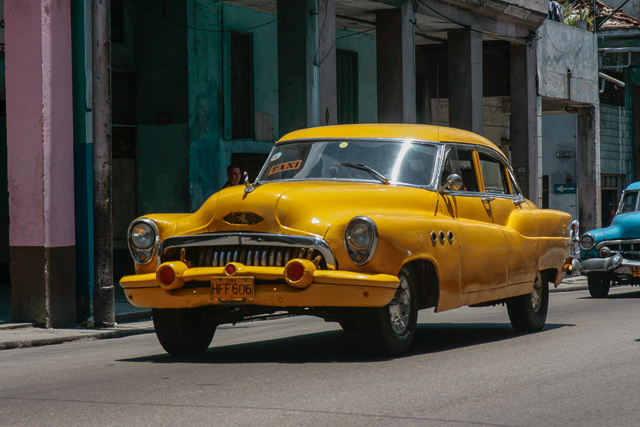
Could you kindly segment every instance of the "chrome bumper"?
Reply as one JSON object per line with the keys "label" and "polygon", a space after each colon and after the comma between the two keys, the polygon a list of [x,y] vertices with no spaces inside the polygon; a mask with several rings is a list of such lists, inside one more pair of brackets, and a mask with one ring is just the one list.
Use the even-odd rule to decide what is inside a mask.
{"label": "chrome bumper", "polygon": [[613,256],[605,258],[597,258],[584,260],[580,262],[580,271],[584,274],[592,272],[611,272],[617,274],[634,276],[634,269],[640,269],[640,260],[629,260],[623,259],[622,255],[618,254],[613,255]]}

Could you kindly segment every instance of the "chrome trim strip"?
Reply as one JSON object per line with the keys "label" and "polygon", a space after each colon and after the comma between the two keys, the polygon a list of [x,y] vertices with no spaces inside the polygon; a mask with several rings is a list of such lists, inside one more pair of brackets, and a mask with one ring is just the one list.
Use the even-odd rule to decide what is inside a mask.
{"label": "chrome trim strip", "polygon": [[604,241],[600,243],[595,246],[595,249],[598,250],[603,246],[612,245],[636,244],[640,244],[640,239],[627,239],[623,240],[612,240]]}
{"label": "chrome trim strip", "polygon": [[[255,246],[298,247],[302,246],[311,248],[316,250],[322,254],[329,269],[335,269],[336,267],[334,255],[329,245],[320,237],[305,236],[252,232],[234,232],[230,233],[209,233],[196,235],[168,237],[161,242],[158,252],[158,260],[160,265],[161,257],[166,249],[174,247],[228,246],[232,245]],[[257,264],[259,264],[263,255],[257,250],[254,256]]]}
{"label": "chrome trim strip", "polygon": [[[133,221],[130,225],[127,234],[127,242],[130,253],[135,262],[141,265],[146,265],[150,263],[153,259],[156,252],[155,252],[158,247],[159,239],[159,231],[157,226],[155,222],[147,218],[140,218]],[[155,239],[153,243],[150,248],[142,249],[137,248],[131,241],[131,233],[134,225],[140,223],[144,223],[150,226],[153,230],[155,234]],[[142,252],[148,252],[149,259],[145,262],[140,262],[137,255]],[[159,253],[158,258],[159,260]]]}

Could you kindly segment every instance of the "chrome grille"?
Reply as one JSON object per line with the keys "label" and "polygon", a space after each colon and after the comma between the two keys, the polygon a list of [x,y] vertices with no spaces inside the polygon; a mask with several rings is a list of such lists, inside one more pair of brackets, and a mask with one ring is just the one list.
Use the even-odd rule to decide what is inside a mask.
{"label": "chrome grille", "polygon": [[254,266],[283,266],[290,260],[296,258],[308,259],[317,265],[321,269],[336,269],[336,263],[331,249],[325,241],[316,236],[300,236],[252,232],[235,232],[231,233],[208,233],[196,235],[175,236],[167,238],[160,243],[158,251],[158,265],[164,262],[180,260],[186,263],[191,267],[222,266],[232,261]]}
{"label": "chrome grille", "polygon": [[324,260],[322,254],[313,248],[303,247],[259,246],[233,245],[231,246],[212,246],[199,248],[199,255],[197,263],[197,267],[205,267],[209,266],[218,267],[223,266],[230,262],[238,262],[245,265],[256,266],[284,266],[289,260],[297,258],[306,259],[310,260],[319,266],[324,264]]}
{"label": "chrome grille", "polygon": [[640,259],[640,243],[623,243],[605,242],[602,246],[606,246],[610,249],[612,254],[621,253],[624,259]]}

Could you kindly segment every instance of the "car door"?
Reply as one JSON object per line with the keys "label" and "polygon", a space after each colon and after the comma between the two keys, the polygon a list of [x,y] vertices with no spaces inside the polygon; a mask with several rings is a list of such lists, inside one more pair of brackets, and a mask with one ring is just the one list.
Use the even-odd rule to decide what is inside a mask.
{"label": "car door", "polygon": [[488,209],[494,225],[502,230],[504,234],[508,255],[505,259],[505,265],[508,265],[508,275],[507,282],[510,286],[532,281],[537,271],[538,249],[538,241],[536,237],[535,220],[530,210],[524,209],[525,201],[515,180],[502,156],[496,152],[484,147],[478,147],[478,157],[484,188],[482,197]]}
{"label": "car door", "polygon": [[461,259],[461,288],[463,295],[463,300],[467,303],[480,302],[481,296],[466,295],[506,286],[507,272],[507,251],[504,234],[501,228],[496,226],[491,215],[491,211],[485,200],[486,195],[482,191],[481,173],[479,173],[477,154],[473,146],[448,144],[446,148],[446,155],[441,174],[440,186],[444,184],[448,175],[452,173],[458,173],[463,179],[463,186],[460,190],[446,192],[443,198],[454,215],[458,224],[458,234],[457,238]]}

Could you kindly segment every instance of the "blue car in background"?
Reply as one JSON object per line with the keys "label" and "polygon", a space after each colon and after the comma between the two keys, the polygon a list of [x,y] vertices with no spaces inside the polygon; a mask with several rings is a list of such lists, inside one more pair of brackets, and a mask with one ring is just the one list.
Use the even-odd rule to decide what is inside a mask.
{"label": "blue car in background", "polygon": [[580,272],[588,277],[589,292],[593,298],[606,298],[612,285],[640,285],[640,209],[639,203],[640,181],[629,185],[624,191],[616,215],[608,227],[589,231],[580,238]]}

